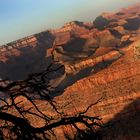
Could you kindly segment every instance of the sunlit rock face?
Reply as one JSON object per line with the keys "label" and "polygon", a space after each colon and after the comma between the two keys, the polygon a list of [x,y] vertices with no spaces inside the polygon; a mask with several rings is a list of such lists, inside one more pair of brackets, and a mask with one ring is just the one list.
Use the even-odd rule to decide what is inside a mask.
{"label": "sunlit rock face", "polygon": [[[140,107],[140,49],[140,4],[121,10],[116,13],[104,13],[96,18],[92,23],[86,23],[75,21],[65,24],[61,29],[46,31],[3,46],[0,49],[0,78],[4,79],[7,78],[11,80],[18,80],[26,78],[29,74],[42,71],[51,63],[52,57],[59,65],[63,65],[63,69],[57,73],[49,75],[52,79],[51,84],[57,89],[52,92],[52,96],[56,96],[55,100],[59,100],[59,102],[63,104],[67,101],[72,101],[73,103],[67,108],[65,110],[72,113],[85,109],[90,104],[102,97],[102,101],[89,110],[89,114],[96,116],[102,116],[102,123],[109,123],[120,119],[120,124],[116,126],[121,127],[121,123],[123,127],[121,135],[117,137],[121,139],[124,140],[129,137],[135,138],[140,133],[138,129],[135,130],[135,135],[128,134],[127,132],[131,132],[132,125],[139,127],[140,122],[137,118],[133,124],[134,116],[139,111]],[[128,128],[123,122],[129,123],[126,118],[129,120],[129,114],[131,117],[131,122]],[[115,133],[116,129],[111,134]],[[113,130],[114,128],[109,128]]]}

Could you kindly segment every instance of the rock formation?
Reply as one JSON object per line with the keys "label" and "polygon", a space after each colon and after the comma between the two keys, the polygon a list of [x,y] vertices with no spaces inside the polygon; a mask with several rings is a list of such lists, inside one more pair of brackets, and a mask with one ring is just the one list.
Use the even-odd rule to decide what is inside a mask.
{"label": "rock formation", "polygon": [[[55,85],[58,95],[55,99],[58,100],[62,104],[68,100],[68,101],[72,100],[72,104],[64,110],[71,112],[76,112],[81,110],[102,96],[102,100],[88,112],[91,115],[102,117],[102,122],[108,124],[111,120],[115,123],[118,119],[122,125],[126,117],[131,116],[132,121],[135,115],[140,109],[140,52],[140,3],[138,5],[124,9],[123,9],[116,13],[104,13],[95,19],[94,23],[86,23],[75,21],[66,24],[60,29],[47,31],[22,39],[0,47],[0,78],[4,79],[7,78],[11,80],[19,80],[24,78],[33,72],[39,72],[47,67],[47,65],[51,62],[52,58],[60,64],[64,66],[65,69],[57,74],[53,78],[51,75],[53,87]],[[139,137],[140,130],[136,128],[136,135],[132,135],[127,133],[124,135],[118,136],[118,139],[125,140],[129,135],[133,140]],[[52,91],[52,96],[56,96],[55,91]],[[125,108],[131,104],[128,110]],[[123,127],[127,130],[127,125]],[[107,140],[106,135],[103,138]],[[132,127],[130,125],[129,132]],[[137,125],[132,123],[131,125]]]}

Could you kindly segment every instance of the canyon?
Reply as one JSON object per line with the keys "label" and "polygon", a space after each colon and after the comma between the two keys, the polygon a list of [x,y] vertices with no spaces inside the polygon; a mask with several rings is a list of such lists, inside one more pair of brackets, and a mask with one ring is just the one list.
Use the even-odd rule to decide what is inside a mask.
{"label": "canyon", "polygon": [[[140,120],[138,116],[140,116],[140,4],[122,9],[120,11],[113,13],[104,13],[99,16],[92,22],[86,23],[78,21],[75,21],[67,23],[60,29],[54,30],[48,30],[2,46],[0,46],[0,79],[8,79],[11,81],[24,79],[30,74],[43,71],[50,63],[55,62],[55,65],[59,64],[63,66],[63,68],[54,74],[53,72],[50,77],[52,81],[52,86],[56,88],[50,92],[53,98],[61,104],[65,104],[67,102],[71,102],[68,107],[64,107],[64,111],[67,113],[75,113],[83,110],[90,104],[101,98],[100,102],[94,106],[88,111],[88,115],[99,116],[102,118],[102,124],[108,125],[113,124],[106,128],[100,129],[98,131],[103,133],[103,139],[112,140],[125,140],[129,139],[136,140],[140,139]],[[58,139],[64,137],[63,133],[69,130],[69,126],[56,130],[56,134],[59,133]],[[40,106],[46,101],[38,101]],[[46,110],[42,106],[44,113]]]}

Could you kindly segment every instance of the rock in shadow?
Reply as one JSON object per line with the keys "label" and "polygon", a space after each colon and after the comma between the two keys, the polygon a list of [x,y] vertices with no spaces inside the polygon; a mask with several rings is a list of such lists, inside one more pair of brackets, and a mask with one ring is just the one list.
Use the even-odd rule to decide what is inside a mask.
{"label": "rock in shadow", "polygon": [[140,138],[140,98],[137,99],[127,106],[120,112],[116,115],[115,115],[113,119],[109,121],[105,124],[104,123],[104,127],[99,130],[98,133],[98,134],[102,135],[102,140],[139,140]]}
{"label": "rock in shadow", "polygon": [[63,45],[63,50],[67,52],[80,52],[84,49],[83,46],[85,45],[86,41],[86,39],[80,38],[78,38],[78,37],[74,39],[67,43],[68,44]]}
{"label": "rock in shadow", "polygon": [[40,35],[35,35],[37,39],[37,44],[34,48],[32,45],[28,45],[28,46],[16,48],[17,51],[21,53],[20,54],[19,56],[14,56],[14,54],[10,56],[8,56],[8,60],[5,62],[0,61],[0,77],[1,79],[16,80],[22,80],[28,76],[29,74],[34,73],[40,72],[44,70],[49,64],[48,62],[49,62],[51,58],[46,56],[46,50],[52,46],[54,39],[54,38],[49,32],[45,32],[43,33],[38,34]]}
{"label": "rock in shadow", "polygon": [[80,135],[78,131],[76,135],[75,136],[75,140],[139,140],[140,138],[140,98],[137,99],[127,106],[120,112],[116,115],[115,115],[113,119],[109,121],[97,130],[96,129],[96,133],[94,134],[90,131],[86,131],[86,130],[81,134]]}
{"label": "rock in shadow", "polygon": [[118,32],[118,31],[113,29],[109,29],[110,32],[112,32],[110,33],[116,37],[116,38],[121,39],[122,35],[122,34]]}
{"label": "rock in shadow", "polygon": [[81,27],[83,27],[90,30],[90,29],[94,28],[91,26],[91,27],[84,24],[83,22],[79,21],[73,21],[74,23]]}
{"label": "rock in shadow", "polygon": [[121,16],[125,14],[126,13],[121,12],[117,12],[119,13],[116,13],[116,15]]}
{"label": "rock in shadow", "polygon": [[55,90],[56,91],[52,91],[52,96],[58,96],[62,94],[63,94],[64,90],[69,86],[70,86],[76,82],[77,81],[81,79],[91,75],[91,74],[95,74],[111,65],[111,64],[119,59],[122,55],[121,53],[120,55],[109,60],[105,60],[96,64],[96,65],[85,68],[81,70],[77,73],[73,75],[66,75],[62,82],[59,84]]}
{"label": "rock in shadow", "polygon": [[121,48],[126,47],[133,43],[134,42],[128,39],[129,40],[121,42],[120,47]]}
{"label": "rock in shadow", "polygon": [[109,25],[110,21],[110,20],[102,16],[98,16],[94,21],[93,23],[95,28],[97,28],[99,30],[103,30]]}
{"label": "rock in shadow", "polygon": [[126,19],[127,23],[123,25],[124,29],[132,31],[133,30],[138,30],[140,26],[140,18],[134,18],[130,19]]}
{"label": "rock in shadow", "polygon": [[80,38],[78,37],[73,38],[75,39],[70,40],[67,44],[60,46],[56,48],[55,47],[54,54],[54,60],[65,63],[73,64],[82,60],[83,59],[85,59],[90,56],[95,52],[98,47],[98,46],[93,43],[95,43],[94,41],[89,43],[88,43],[87,39]]}

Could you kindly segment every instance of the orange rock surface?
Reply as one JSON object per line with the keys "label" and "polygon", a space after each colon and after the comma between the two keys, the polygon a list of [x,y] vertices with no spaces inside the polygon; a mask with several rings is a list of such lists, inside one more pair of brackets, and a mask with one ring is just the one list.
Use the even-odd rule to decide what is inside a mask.
{"label": "orange rock surface", "polygon": [[[107,124],[114,122],[115,124],[110,127],[110,131],[107,129],[99,130],[105,132],[103,139],[111,140],[114,139],[119,140],[132,139],[134,140],[139,139],[140,129],[140,119],[136,116],[140,116],[140,42],[140,4],[135,5],[135,6],[120,10],[116,13],[104,13],[95,19],[94,23],[86,23],[75,21],[65,24],[61,29],[46,31],[17,41],[13,43],[10,43],[0,48],[0,77],[4,79],[7,75],[11,80],[22,79],[32,72],[37,72],[42,70],[47,66],[50,61],[50,57],[54,54],[54,59],[56,60],[65,67],[64,74],[57,78],[58,82],[54,82],[57,90],[59,89],[61,94],[53,98],[60,103],[58,104],[63,104],[66,102],[72,102],[69,106],[64,108],[65,112],[72,114],[81,111],[101,97],[103,99],[88,112],[89,115],[100,116],[102,119],[102,123]],[[64,128],[56,131],[56,133],[63,133]],[[43,103],[39,100],[39,104]],[[45,106],[43,110],[45,113]],[[22,75],[20,78],[17,76]],[[134,126],[134,131],[132,130]],[[12,74],[8,73],[12,72]]]}

